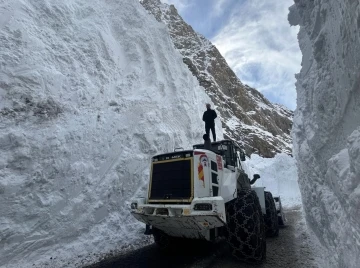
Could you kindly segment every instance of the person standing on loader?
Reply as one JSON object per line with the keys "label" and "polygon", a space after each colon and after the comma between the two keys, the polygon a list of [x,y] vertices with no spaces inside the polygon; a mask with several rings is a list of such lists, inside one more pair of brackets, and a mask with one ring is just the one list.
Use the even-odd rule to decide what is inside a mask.
{"label": "person standing on loader", "polygon": [[205,123],[205,133],[209,135],[210,130],[211,130],[213,138],[213,141],[216,141],[215,124],[215,118],[217,118],[217,115],[215,111],[211,109],[211,105],[209,103],[205,105],[207,109],[204,113],[203,116],[203,120]]}

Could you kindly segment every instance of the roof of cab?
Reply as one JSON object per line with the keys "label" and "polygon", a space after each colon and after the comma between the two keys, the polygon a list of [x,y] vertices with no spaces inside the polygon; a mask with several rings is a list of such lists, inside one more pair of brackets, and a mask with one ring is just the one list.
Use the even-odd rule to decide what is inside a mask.
{"label": "roof of cab", "polygon": [[178,154],[184,154],[191,153],[192,155],[193,151],[194,150],[183,150],[181,151],[177,151],[166,153],[160,154],[153,156],[153,158],[155,157],[159,157],[170,156]]}

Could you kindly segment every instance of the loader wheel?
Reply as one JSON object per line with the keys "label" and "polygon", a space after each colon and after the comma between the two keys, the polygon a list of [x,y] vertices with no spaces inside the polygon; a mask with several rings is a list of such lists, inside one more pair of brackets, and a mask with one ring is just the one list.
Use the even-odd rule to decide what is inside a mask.
{"label": "loader wheel", "polygon": [[282,206],[280,197],[274,197],[274,199],[277,204],[277,209],[278,221],[278,225],[283,227],[284,225],[285,227],[286,219]]}
{"label": "loader wheel", "polygon": [[170,252],[173,248],[174,243],[173,242],[174,238],[168,235],[159,229],[153,228],[153,235],[155,243],[159,248],[162,252]]}
{"label": "loader wheel", "polygon": [[279,228],[277,211],[276,209],[275,202],[271,193],[266,191],[264,192],[265,196],[266,215],[264,215],[264,218],[266,230],[266,235],[270,237],[275,237],[279,235]]}
{"label": "loader wheel", "polygon": [[238,194],[237,198],[231,201],[226,204],[226,218],[227,222],[225,234],[227,242],[230,246],[232,255],[236,258],[243,261],[251,263],[260,263],[266,259],[266,238],[264,221],[259,200],[255,192],[250,190],[240,190]]}

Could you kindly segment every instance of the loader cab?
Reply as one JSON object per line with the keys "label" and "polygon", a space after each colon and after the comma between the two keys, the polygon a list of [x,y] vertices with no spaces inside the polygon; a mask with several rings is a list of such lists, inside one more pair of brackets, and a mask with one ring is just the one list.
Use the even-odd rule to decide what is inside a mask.
{"label": "loader cab", "polygon": [[[241,165],[240,160],[245,162],[245,154],[238,144],[231,140],[221,140],[223,141],[219,141],[213,142],[211,144],[212,148],[211,152],[212,151],[217,154],[222,156],[225,162],[225,167],[229,166],[241,168]],[[204,144],[195,144],[197,145],[193,145],[193,149],[204,149]]]}

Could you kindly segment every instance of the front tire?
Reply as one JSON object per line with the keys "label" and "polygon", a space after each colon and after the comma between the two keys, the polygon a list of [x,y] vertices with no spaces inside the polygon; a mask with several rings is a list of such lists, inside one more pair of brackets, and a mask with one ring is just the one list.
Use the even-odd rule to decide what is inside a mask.
{"label": "front tire", "polygon": [[251,263],[260,263],[266,259],[266,239],[264,221],[259,200],[255,192],[250,190],[240,190],[238,194],[237,198],[227,203],[226,208],[226,217],[227,221],[226,230],[226,234],[227,242],[230,246],[232,255],[237,259]]}
{"label": "front tire", "polygon": [[155,243],[162,252],[170,252],[172,249],[174,245],[174,238],[168,235],[161,230],[154,228],[153,229],[153,235]]}

